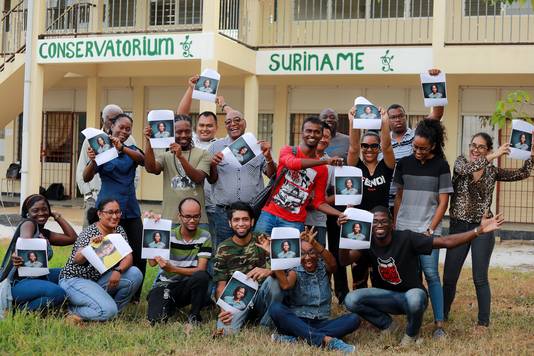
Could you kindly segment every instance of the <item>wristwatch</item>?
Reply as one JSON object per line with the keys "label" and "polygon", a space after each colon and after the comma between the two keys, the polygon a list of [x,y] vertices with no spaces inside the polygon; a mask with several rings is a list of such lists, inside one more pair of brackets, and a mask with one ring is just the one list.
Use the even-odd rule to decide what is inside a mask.
{"label": "wristwatch", "polygon": [[429,235],[432,235],[430,236],[434,235],[434,230],[429,227],[428,229],[427,227],[427,233],[428,231]]}
{"label": "wristwatch", "polygon": [[113,268],[113,271],[116,271],[122,274],[122,269],[118,266],[117,266]]}
{"label": "wristwatch", "polygon": [[477,237],[481,234],[479,230],[479,227],[476,227],[474,230],[474,232]]}

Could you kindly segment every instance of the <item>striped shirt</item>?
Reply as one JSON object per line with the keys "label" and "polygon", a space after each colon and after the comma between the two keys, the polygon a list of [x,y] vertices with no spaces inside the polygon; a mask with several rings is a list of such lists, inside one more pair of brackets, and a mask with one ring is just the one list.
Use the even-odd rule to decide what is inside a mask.
{"label": "striped shirt", "polygon": [[[198,259],[201,258],[210,259],[212,256],[212,244],[211,237],[208,231],[207,231],[198,227],[191,241],[186,241],[182,238],[180,230],[180,224],[171,230],[170,262],[174,266],[184,268],[193,268],[198,266]],[[175,282],[180,280],[186,276],[179,275],[179,274],[161,271],[157,280],[164,282]]]}
{"label": "striped shirt", "polygon": [[[392,142],[392,146],[396,163],[398,163],[400,159],[411,155],[413,152],[412,144],[415,136],[415,131],[407,127],[407,130],[402,137],[401,141],[399,142],[393,137],[394,133],[390,132]],[[394,183],[390,184],[389,199],[389,206],[393,208],[396,192],[396,187]],[[383,156],[381,152],[378,159],[381,160]]]}

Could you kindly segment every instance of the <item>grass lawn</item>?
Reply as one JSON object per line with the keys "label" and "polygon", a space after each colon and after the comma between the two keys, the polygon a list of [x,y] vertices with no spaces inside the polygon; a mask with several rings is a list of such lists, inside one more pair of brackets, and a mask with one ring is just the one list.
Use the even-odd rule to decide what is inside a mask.
{"label": "grass lawn", "polygon": [[[145,318],[146,300],[139,305],[127,307],[117,320],[105,323],[88,323],[82,327],[66,325],[64,321],[64,311],[45,316],[20,312],[0,322],[0,355],[45,354],[49,355],[80,354],[94,354],[130,355],[145,354],[162,355],[166,354],[193,355],[261,355],[282,354],[301,355],[320,354],[319,350],[302,343],[295,345],[282,345],[271,342],[269,332],[258,327],[247,327],[239,335],[216,340],[212,339],[215,311],[206,311],[204,315],[205,322],[202,326],[194,328],[184,328],[185,314],[179,315],[177,321],[151,328]],[[477,309],[476,298],[469,270],[463,271],[450,321],[446,327],[449,336],[445,341],[435,342],[431,340],[432,322],[431,307],[426,311],[423,332],[424,342],[420,345],[402,349],[397,346],[402,334],[402,330],[391,336],[381,336],[365,322],[359,330],[347,338],[348,342],[357,344],[359,353],[387,355],[398,354],[490,354],[534,355],[534,274],[493,268],[490,272],[493,296],[492,324],[489,333],[482,335],[473,332]],[[70,247],[56,248],[50,267],[61,267],[70,253]],[[143,298],[147,294],[156,272],[155,268],[149,268],[143,288]],[[4,254],[6,243],[0,244],[0,257]],[[339,314],[342,310],[334,301],[334,311]],[[404,318],[398,318],[399,322],[404,326]]]}

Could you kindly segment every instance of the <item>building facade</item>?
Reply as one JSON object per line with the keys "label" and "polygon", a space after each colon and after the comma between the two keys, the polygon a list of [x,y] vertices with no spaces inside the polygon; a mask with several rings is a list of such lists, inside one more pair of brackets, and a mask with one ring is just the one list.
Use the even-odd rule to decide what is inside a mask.
{"label": "building facade", "polygon": [[[363,96],[380,107],[398,103],[405,107],[412,125],[429,112],[423,104],[419,74],[435,66],[446,73],[448,103],[443,120],[448,136],[446,152],[449,163],[466,150],[471,134],[482,130],[489,131],[500,144],[508,139],[510,128],[492,129],[483,122],[494,111],[496,101],[520,88],[534,94],[534,12],[531,6],[479,0],[168,0],[48,0],[32,1],[33,19],[31,32],[27,25],[28,1],[3,0],[0,56],[0,127],[4,127],[0,141],[0,172],[5,172],[9,164],[21,160],[24,69],[29,65],[32,72],[28,170],[27,191],[34,192],[53,183],[63,183],[67,196],[76,197],[75,168],[82,139],[79,132],[86,127],[99,127],[100,110],[108,103],[118,104],[134,118],[133,135],[142,148],[147,113],[154,109],[176,109],[190,77],[209,67],[221,74],[219,92],[230,105],[244,112],[249,131],[272,142],[276,153],[282,145],[298,142],[300,122],[306,115],[318,113],[329,106],[341,113],[341,128],[347,130],[346,114],[357,96]],[[495,210],[505,213],[509,221],[534,225],[534,181],[532,177],[522,182],[499,184],[495,198]],[[137,198],[144,200],[161,200],[161,177],[143,172]],[[214,103],[194,102],[193,114],[206,110],[216,111]],[[32,60],[24,64],[26,35],[32,39]],[[503,167],[518,167],[522,162],[504,159],[497,163]],[[11,189],[18,193],[21,183],[17,181]],[[224,136],[224,126],[219,124],[219,136]],[[534,108],[529,106],[524,109],[534,114]]]}

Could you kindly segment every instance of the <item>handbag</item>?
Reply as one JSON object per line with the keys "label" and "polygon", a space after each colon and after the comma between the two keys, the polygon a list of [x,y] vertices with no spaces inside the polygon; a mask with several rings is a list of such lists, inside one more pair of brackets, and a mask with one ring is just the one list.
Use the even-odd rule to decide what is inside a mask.
{"label": "handbag", "polygon": [[[250,203],[250,205],[254,213],[254,217],[257,222],[263,208],[270,200],[272,196],[273,192],[275,188],[280,182],[283,176],[287,173],[288,169],[284,167],[281,171],[279,175],[273,175],[270,180],[266,187],[261,190],[257,195]],[[295,157],[297,153],[297,149],[294,145],[292,148],[292,152]]]}

